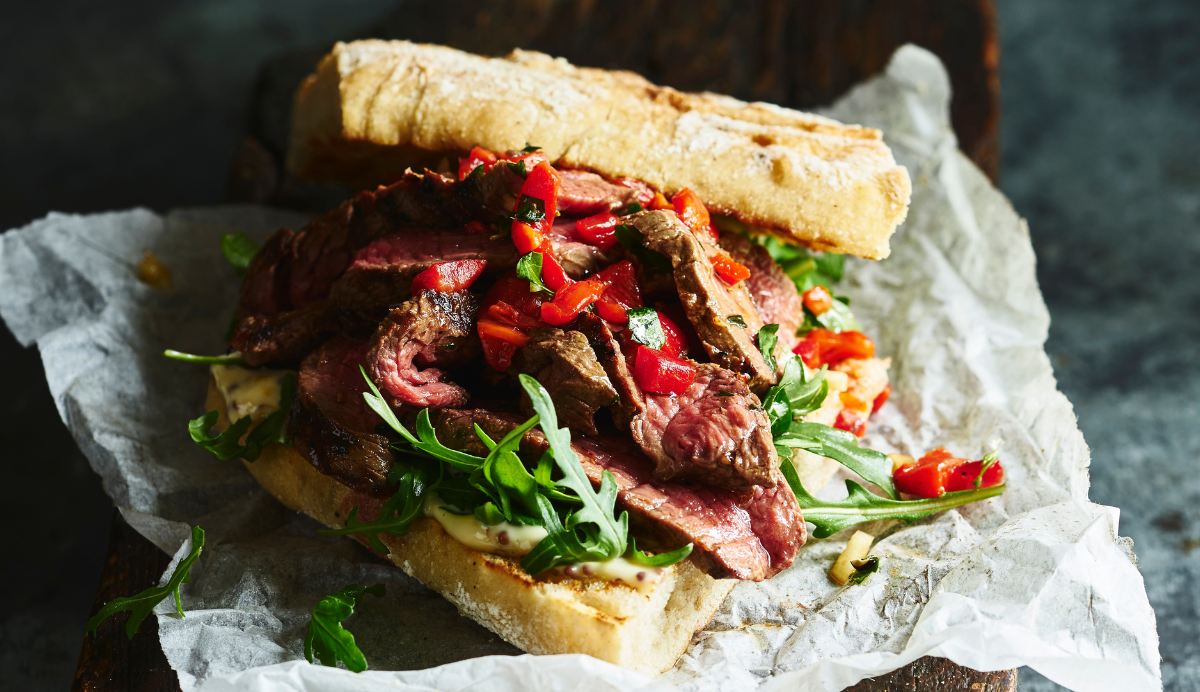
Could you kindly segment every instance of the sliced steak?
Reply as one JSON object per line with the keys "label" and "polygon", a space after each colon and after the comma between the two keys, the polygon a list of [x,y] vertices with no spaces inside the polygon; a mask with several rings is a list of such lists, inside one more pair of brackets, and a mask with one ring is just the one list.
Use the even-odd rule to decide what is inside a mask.
{"label": "sliced steak", "polygon": [[[777,380],[776,374],[767,367],[755,343],[756,336],[763,323],[744,281],[732,286],[716,275],[710,258],[725,252],[683,224],[673,212],[649,211],[630,216],[628,221],[643,234],[645,247],[670,258],[677,292],[690,321],[695,328],[711,360],[730,370],[749,376],[751,390],[763,391]],[[739,327],[728,319],[733,315],[740,315],[747,327]]]}
{"label": "sliced steak", "polygon": [[[741,500],[729,490],[654,479],[652,465],[629,440],[601,437],[576,437],[572,444],[589,479],[598,487],[604,470],[612,472],[618,487],[618,507],[629,511],[636,530],[671,548],[693,542],[692,560],[712,576],[760,581],[774,575],[791,565],[797,552],[806,540],[806,529],[799,507],[785,482],[769,490],[757,489],[749,499]],[[500,439],[521,422],[518,416],[479,410],[437,411],[433,419],[438,438],[446,446],[479,455],[487,454],[486,448],[472,429],[476,423],[493,439]],[[543,436],[536,430],[525,434],[521,449],[526,458],[537,458],[547,447]]]}
{"label": "sliced steak", "polygon": [[288,417],[287,431],[292,444],[318,471],[335,479],[349,488],[378,497],[391,495],[385,478],[394,461],[387,437],[372,432],[380,418],[366,406],[361,394],[368,389],[358,368],[366,356],[366,344],[339,336],[327,342],[303,360],[299,373],[296,398]]}
{"label": "sliced steak", "polygon": [[402,229],[460,229],[473,220],[490,225],[497,216],[510,210],[513,198],[507,191],[506,177],[514,175],[498,166],[493,172],[460,182],[429,171],[420,175],[410,172],[394,184],[359,193],[329,213],[298,231],[281,230],[270,239],[251,264],[244,282],[240,308],[242,315],[269,314],[293,309],[326,299],[332,285],[353,262],[357,251],[373,241],[396,233]]}
{"label": "sliced steak", "polygon": [[365,360],[368,373],[395,406],[410,405],[420,407],[451,407],[464,405],[469,398],[468,391],[455,383],[443,381],[445,372],[433,366],[451,367],[468,361],[478,355],[481,349],[475,326],[479,298],[468,292],[443,293],[436,291],[422,291],[419,295],[391,311],[372,337]]}
{"label": "sliced steak", "polygon": [[629,187],[610,182],[599,175],[588,171],[567,169],[559,171],[561,182],[557,203],[557,208],[564,216],[585,217],[627,206],[637,195],[637,191]]}
{"label": "sliced steak", "polygon": [[323,340],[339,329],[341,323],[325,303],[318,303],[298,309],[270,315],[251,315],[239,321],[234,330],[230,344],[242,354],[243,359],[253,367],[270,363],[288,364],[297,363]]}
{"label": "sliced steak", "polygon": [[794,282],[775,261],[764,247],[737,234],[727,233],[721,236],[720,244],[735,260],[748,268],[752,274],[745,282],[754,303],[764,324],[778,323],[780,327],[777,333],[779,338],[779,350],[775,356],[791,352],[800,339],[795,335],[804,320],[803,302]]}
{"label": "sliced steak", "polygon": [[644,411],[631,422],[632,437],[655,463],[655,477],[661,480],[688,479],[707,485],[731,489],[745,496],[756,486],[769,488],[775,485],[773,473],[779,462],[773,445],[769,419],[740,376],[713,364],[699,364],[694,382],[682,395],[644,394]]}
{"label": "sliced steak", "polygon": [[623,429],[628,429],[634,419],[645,410],[645,396],[634,380],[631,366],[624,356],[620,344],[606,322],[595,313],[589,311],[583,313],[568,326],[586,336],[591,347],[619,398],[610,407],[615,423]]}
{"label": "sliced steak", "polygon": [[550,236],[555,258],[571,278],[580,280],[621,259],[623,252],[618,246],[606,251],[589,243],[581,241],[575,230],[575,220],[558,220],[553,224]]}
{"label": "sliced steak", "polygon": [[329,302],[373,322],[381,321],[390,309],[410,298],[412,280],[416,275],[438,262],[479,259],[487,261],[485,273],[491,275],[503,273],[516,265],[518,253],[508,237],[492,239],[488,235],[462,230],[411,229],[373,241],[358,251],[346,272],[332,285]]}
{"label": "sliced steak", "polygon": [[[536,327],[530,333],[530,341],[517,352],[508,373],[523,373],[534,377],[549,393],[561,422],[572,430],[585,435],[596,435],[595,414],[602,407],[612,404],[618,395],[585,336],[577,331],[564,331],[549,327]],[[532,416],[532,409],[527,395],[522,394],[522,409]]]}

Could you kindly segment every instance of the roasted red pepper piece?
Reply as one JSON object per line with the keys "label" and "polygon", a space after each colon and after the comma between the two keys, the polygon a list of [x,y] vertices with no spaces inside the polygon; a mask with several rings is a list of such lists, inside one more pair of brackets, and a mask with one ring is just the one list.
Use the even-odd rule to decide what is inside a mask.
{"label": "roasted red pepper piece", "polygon": [[[896,488],[901,492],[927,498],[935,498],[943,495],[947,492],[974,489],[982,467],[982,461],[969,461],[955,457],[944,448],[936,448],[924,456],[915,463],[898,468],[893,475]],[[1002,483],[1004,479],[1004,471],[998,460],[984,472],[980,487],[991,487]]]}
{"label": "roasted red pepper piece", "polygon": [[671,200],[672,206],[682,222],[689,227],[696,231],[705,232],[710,234],[714,242],[719,239],[718,231],[712,223],[709,212],[697,194],[688,188],[682,188]]}
{"label": "roasted red pepper piece", "polygon": [[[528,170],[517,200],[517,210],[522,209],[522,199],[529,198],[540,200],[544,214],[540,220],[514,220],[512,226],[512,237],[517,249],[523,254],[530,252],[542,246],[548,236],[556,214],[556,205],[560,182],[559,174],[544,160],[544,154],[541,161]],[[527,168],[532,155],[525,160]]]}
{"label": "roasted red pepper piece", "polygon": [[538,324],[543,300],[539,294],[529,290],[529,281],[510,271],[501,277],[488,291],[481,305],[477,329],[480,337],[486,362],[496,370],[503,372],[510,366],[512,358],[518,348],[528,341],[527,331]]}
{"label": "roasted red pepper piece", "polygon": [[849,432],[858,437],[862,437],[866,433],[867,423],[866,417],[858,411],[850,408],[844,408],[839,413],[836,419],[833,427]]}
{"label": "roasted red pepper piece", "polygon": [[749,278],[750,272],[748,268],[741,264],[722,254],[715,254],[710,259],[717,274],[727,283],[731,285],[735,285],[745,279]]}
{"label": "roasted red pepper piece", "polygon": [[822,315],[833,307],[833,297],[825,287],[818,285],[811,288],[803,294],[802,299],[805,306],[815,315]]}
{"label": "roasted red pepper piece", "polygon": [[458,174],[459,180],[465,179],[474,169],[480,165],[489,165],[498,162],[498,157],[494,153],[477,146],[471,150],[467,156],[460,159],[459,163]]}
{"label": "roasted red pepper piece", "polygon": [[551,246],[551,242],[548,238],[540,249],[542,256],[542,276],[543,282],[547,287],[556,292],[574,282],[566,273],[554,254]]}
{"label": "roasted red pepper piece", "polygon": [[643,306],[640,288],[637,283],[635,268],[629,260],[623,260],[597,273],[594,279],[606,285],[604,292],[596,304],[596,311],[603,318],[611,322],[623,324],[628,321],[626,310]]}
{"label": "roasted red pepper piece", "polygon": [[876,398],[874,399],[871,412],[874,413],[878,411],[889,399],[892,392],[892,387],[889,382]]}
{"label": "roasted red pepper piece", "polygon": [[543,304],[541,310],[541,316],[542,320],[553,326],[563,326],[575,318],[589,305],[595,302],[604,291],[605,287],[602,283],[593,279],[576,282],[563,288],[557,292],[553,301]]}
{"label": "roasted red pepper piece", "polygon": [[660,350],[669,355],[676,357],[683,355],[687,350],[687,339],[682,329],[669,317],[660,310],[657,312],[660,324],[665,335],[665,339],[664,344]]}
{"label": "roasted red pepper piece", "polygon": [[634,379],[640,388],[649,392],[661,394],[683,394],[694,380],[696,375],[696,369],[691,363],[646,346],[638,345],[634,371]]}
{"label": "roasted red pepper piece", "polygon": [[536,228],[532,226],[519,221],[514,221],[511,232],[513,241],[518,251],[522,255],[538,249],[547,242],[546,236]]}
{"label": "roasted red pepper piece", "polygon": [[617,244],[615,229],[619,222],[619,218],[610,212],[604,212],[599,214],[576,221],[576,231],[585,242],[605,250],[609,249]]}
{"label": "roasted red pepper piece", "polygon": [[834,332],[827,329],[814,329],[807,333],[793,350],[809,368],[819,368],[823,365],[830,365],[852,358],[869,358],[874,356],[875,350],[873,342],[861,332],[853,331]]}
{"label": "roasted red pepper piece", "polygon": [[454,292],[464,290],[470,286],[483,271],[487,264],[487,260],[460,260],[437,263],[413,277],[412,290],[414,294],[422,290],[433,290],[441,292]]}

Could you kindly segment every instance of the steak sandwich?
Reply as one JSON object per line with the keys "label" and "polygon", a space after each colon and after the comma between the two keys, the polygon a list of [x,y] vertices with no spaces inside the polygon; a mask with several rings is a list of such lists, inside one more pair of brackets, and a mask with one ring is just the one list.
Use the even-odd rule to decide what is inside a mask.
{"label": "steak sandwich", "polygon": [[653,675],[671,667],[738,580],[766,580],[790,566],[807,537],[806,511],[822,536],[845,525],[821,518],[811,495],[841,462],[896,500],[892,461],[855,443],[890,391],[887,368],[831,286],[841,272],[840,254],[813,255],[800,248],[881,259],[907,208],[910,181],[875,131],[771,106],[659,87],[629,73],[578,68],[540,54],[519,51],[499,60],[404,41],[338,44],[296,94],[289,165],[294,175],[363,190],[305,228],[279,230],[260,249],[228,236],[225,250],[245,274],[228,356],[214,358],[206,416],[192,423],[192,438],[221,455],[242,457],[260,484],[284,504],[366,544],[508,641],[532,653],[584,653]]}

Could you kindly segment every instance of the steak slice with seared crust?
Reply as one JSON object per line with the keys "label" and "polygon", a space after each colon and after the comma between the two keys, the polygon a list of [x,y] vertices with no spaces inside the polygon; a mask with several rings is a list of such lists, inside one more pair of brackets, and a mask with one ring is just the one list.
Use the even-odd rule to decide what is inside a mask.
{"label": "steak slice with seared crust", "polygon": [[620,428],[628,429],[635,418],[643,412],[645,405],[645,395],[634,380],[632,370],[621,349],[620,344],[606,322],[594,312],[585,311],[568,326],[586,336],[592,349],[614,388],[618,398],[610,407],[615,422]]}
{"label": "steak slice with seared crust", "polygon": [[486,235],[463,230],[408,229],[374,241],[356,252],[353,261],[342,276],[332,285],[329,302],[371,321],[380,322],[389,311],[411,297],[411,284],[415,276],[436,263],[469,259],[486,260],[485,274],[499,274],[514,267],[519,256],[508,237],[493,239]]}
{"label": "steak slice with seared crust", "polygon": [[747,388],[741,377],[714,364],[698,364],[694,382],[680,395],[645,394],[643,411],[631,422],[631,431],[634,439],[655,463],[655,477],[661,480],[686,479],[713,486],[727,488],[746,496],[755,486],[774,487],[778,457],[773,444],[769,420],[757,399]]}
{"label": "steak slice with seared crust", "polygon": [[[626,220],[642,233],[644,246],[669,258],[672,264],[676,289],[686,312],[712,361],[728,369],[748,376],[750,388],[757,392],[763,391],[777,380],[776,373],[769,369],[754,341],[763,323],[744,281],[731,286],[716,274],[710,257],[726,253],[707,238],[684,225],[672,211],[648,211],[633,215]],[[733,315],[740,315],[747,327],[739,327],[728,319]]]}
{"label": "steak slice with seared crust", "polygon": [[745,282],[754,303],[764,324],[779,323],[777,362],[781,362],[780,355],[791,352],[799,340],[796,333],[804,320],[803,302],[794,282],[784,271],[764,247],[733,232],[721,235],[720,246],[726,250],[734,260],[747,267],[752,274]]}
{"label": "steak slice with seared crust", "polygon": [[299,373],[295,400],[288,417],[287,431],[292,444],[316,469],[352,489],[378,497],[386,497],[392,494],[385,479],[394,461],[388,438],[372,432],[380,419],[363,401],[362,392],[368,390],[359,370],[366,357],[366,344],[341,337],[326,342],[303,360]]}
{"label": "steak slice with seared crust", "polygon": [[[597,410],[612,403],[618,395],[584,335],[576,331],[564,331],[550,327],[536,327],[530,333],[530,341],[519,350],[514,357],[509,372],[515,375],[521,373],[533,376],[549,393],[561,422],[576,432],[588,435],[597,435],[594,418]],[[522,410],[532,416],[532,408],[527,395],[522,393]]]}
{"label": "steak slice with seared crust", "polygon": [[241,352],[246,363],[255,367],[270,363],[289,364],[298,362],[322,341],[340,328],[340,321],[326,303],[322,302],[285,312],[268,315],[251,315],[239,321],[235,327],[231,340],[232,347]]}
{"label": "steak slice with seared crust", "polygon": [[467,362],[480,353],[481,348],[475,326],[479,298],[466,291],[450,293],[426,290],[390,312],[371,339],[366,357],[367,373],[388,397],[392,406],[445,407],[462,406],[471,397],[466,389],[454,383],[442,381],[445,373],[434,366],[451,367]]}
{"label": "steak slice with seared crust", "polygon": [[[571,442],[590,481],[598,488],[604,471],[612,471],[618,487],[618,508],[629,510],[636,532],[655,539],[668,549],[693,542],[694,548],[691,559],[713,577],[762,581],[790,566],[806,538],[806,528],[798,505],[785,481],[768,490],[758,488],[750,498],[742,500],[729,490],[653,479],[652,465],[628,440],[604,437],[577,437]],[[488,452],[473,430],[476,423],[493,439],[500,439],[521,422],[513,415],[479,410],[445,410],[434,413],[433,420],[438,438],[444,445],[481,456]],[[527,432],[520,446],[526,458],[538,458],[548,446],[539,430]]]}

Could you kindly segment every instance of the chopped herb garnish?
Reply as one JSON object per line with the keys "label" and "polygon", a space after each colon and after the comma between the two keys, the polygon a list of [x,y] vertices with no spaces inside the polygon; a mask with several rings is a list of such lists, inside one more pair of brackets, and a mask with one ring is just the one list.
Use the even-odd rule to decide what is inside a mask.
{"label": "chopped herb garnish", "polygon": [[628,324],[631,338],[637,342],[658,350],[665,344],[666,336],[657,312],[654,308],[635,308],[627,310]]}
{"label": "chopped herb garnish", "polygon": [[518,204],[517,210],[514,216],[514,220],[520,221],[529,224],[533,224],[546,220],[545,204],[544,200],[528,195],[522,195]]}
{"label": "chopped herb garnish", "polygon": [[644,209],[640,203],[636,201],[633,201],[622,210],[618,216],[624,216],[629,215],[643,211]]}
{"label": "chopped herb garnish", "polygon": [[651,273],[657,273],[670,274],[673,270],[671,261],[660,253],[646,248],[643,243],[644,235],[634,227],[627,224],[622,224],[615,227],[615,234],[619,243],[638,259],[645,270]]}
{"label": "chopped herb garnish", "polygon": [[521,150],[527,153],[532,153],[541,150],[541,147],[535,146],[530,144],[526,141],[526,146]]}
{"label": "chopped herb garnish", "polygon": [[863,559],[850,561],[855,570],[847,580],[856,584],[861,584],[877,571],[881,563],[881,559],[875,555],[870,555]]}
{"label": "chopped herb garnish", "polygon": [[156,606],[170,595],[174,595],[177,614],[184,617],[179,590],[181,584],[190,581],[190,567],[196,562],[204,546],[205,532],[198,525],[192,528],[191,548],[187,556],[180,561],[166,585],[149,588],[134,596],[117,598],[105,604],[98,613],[87,621],[85,632],[95,634],[100,624],[109,617],[121,611],[130,610],[130,615],[126,625],[127,638],[132,639],[146,617],[153,611]]}
{"label": "chopped herb garnish", "polygon": [[342,622],[351,616],[363,595],[368,593],[378,598],[385,597],[386,589],[384,583],[370,587],[364,587],[354,583],[321,599],[315,607],[304,640],[304,656],[311,664],[318,660],[324,665],[335,667],[340,660],[349,671],[362,672],[368,669],[367,661],[355,641],[353,634],[344,628]]}
{"label": "chopped herb garnish", "polygon": [[730,391],[724,390],[719,390],[718,395],[722,397],[727,397],[734,396],[734,393]]}
{"label": "chopped herb garnish", "polygon": [[776,347],[778,343],[778,338],[777,333],[779,329],[780,325],[775,323],[762,326],[757,335],[757,341],[760,352],[769,371],[774,372],[777,368],[776,359],[774,353]]}
{"label": "chopped herb garnish", "polygon": [[524,159],[517,162],[508,162],[507,164],[510,170],[521,178],[526,178],[528,173]]}
{"label": "chopped herb garnish", "polygon": [[530,292],[539,292],[553,295],[554,292],[545,285],[542,280],[543,257],[541,252],[533,251],[522,256],[517,262],[516,271],[517,275],[529,281],[530,287]]}
{"label": "chopped herb garnish", "polygon": [[738,314],[727,315],[727,319],[730,323],[735,325],[744,329],[749,327],[746,322],[742,315]]}

